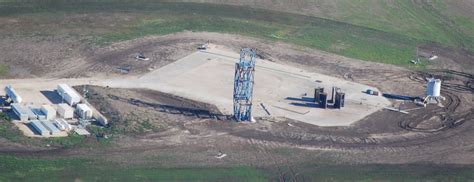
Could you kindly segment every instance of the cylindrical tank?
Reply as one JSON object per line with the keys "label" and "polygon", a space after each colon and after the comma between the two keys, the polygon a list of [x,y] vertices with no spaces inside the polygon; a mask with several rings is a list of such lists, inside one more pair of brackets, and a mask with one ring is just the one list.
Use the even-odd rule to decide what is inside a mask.
{"label": "cylindrical tank", "polygon": [[324,92],[324,94],[323,92],[320,96],[320,100],[319,104],[320,102],[320,107],[326,109],[327,107],[327,96],[328,94]]}
{"label": "cylindrical tank", "polygon": [[440,79],[436,79],[432,78],[433,79],[429,79],[427,85],[427,96],[439,97],[440,95],[441,85],[441,81]]}
{"label": "cylindrical tank", "polygon": [[319,87],[315,89],[314,101],[315,103],[319,103],[320,101],[320,97],[321,93],[325,92],[324,91],[324,88],[320,87]]}

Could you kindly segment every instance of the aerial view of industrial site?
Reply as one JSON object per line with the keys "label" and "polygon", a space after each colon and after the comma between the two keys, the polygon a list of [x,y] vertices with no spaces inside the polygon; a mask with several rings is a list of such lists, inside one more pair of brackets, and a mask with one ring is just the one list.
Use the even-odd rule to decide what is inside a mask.
{"label": "aerial view of industrial site", "polygon": [[251,181],[317,182],[330,181],[428,181],[433,182],[474,181],[474,1],[468,0],[137,0],[0,0],[0,182],[15,181],[49,182],[54,181],[206,181],[244,182]]}

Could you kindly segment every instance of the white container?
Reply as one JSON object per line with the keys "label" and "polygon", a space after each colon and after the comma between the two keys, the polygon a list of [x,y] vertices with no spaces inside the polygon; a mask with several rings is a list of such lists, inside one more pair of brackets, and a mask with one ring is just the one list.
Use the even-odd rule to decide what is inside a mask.
{"label": "white container", "polygon": [[70,106],[68,104],[62,103],[57,105],[57,112],[61,118],[68,119],[72,119],[74,115],[74,109]]}
{"label": "white container", "polygon": [[28,121],[29,117],[27,110],[27,108],[21,105],[17,104],[12,104],[11,107],[15,114],[19,117],[20,121]]}
{"label": "white container", "polygon": [[65,125],[61,122],[60,121],[59,119],[55,119],[54,121],[53,119],[53,123],[59,130],[63,131],[67,130],[66,129]]}
{"label": "white container", "polygon": [[22,101],[22,99],[11,86],[6,86],[5,89],[6,96],[7,96],[15,103],[21,103]]}
{"label": "white container", "polygon": [[46,118],[46,120],[51,120],[55,118],[56,116],[56,110],[50,105],[42,105],[41,108],[41,112],[43,112],[45,114]]}
{"label": "white container", "polygon": [[93,113],[91,108],[85,104],[78,104],[77,103],[76,112],[80,118],[85,119],[91,119]]}
{"label": "white container", "polygon": [[65,101],[71,106],[72,106],[80,102],[81,98],[79,94],[71,87],[69,85],[63,84],[59,84],[57,88],[57,91],[58,93],[62,98]]}
{"label": "white container", "polygon": [[37,120],[34,120],[30,122],[30,124],[40,135],[45,136],[50,134],[50,131],[44,127],[44,126],[41,122]]}
{"label": "white container", "polygon": [[427,85],[427,96],[438,97],[440,97],[441,84],[441,80],[440,79],[436,79],[432,78],[433,79],[429,79]]}
{"label": "white container", "polygon": [[43,125],[50,133],[52,135],[59,133],[60,131],[54,124],[49,121],[40,121]]}
{"label": "white container", "polygon": [[60,119],[58,118],[54,120],[53,123],[56,127],[62,131],[68,131],[72,130],[72,126],[63,119]]}

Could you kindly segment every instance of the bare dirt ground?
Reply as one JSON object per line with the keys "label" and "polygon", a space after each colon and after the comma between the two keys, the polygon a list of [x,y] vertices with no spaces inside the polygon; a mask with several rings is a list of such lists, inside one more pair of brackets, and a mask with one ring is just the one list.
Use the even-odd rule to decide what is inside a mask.
{"label": "bare dirt ground", "polygon": [[[377,112],[350,126],[344,127],[320,127],[286,119],[261,119],[257,124],[244,124],[232,122],[229,116],[223,115],[213,106],[150,90],[118,89],[98,87],[92,87],[90,102],[103,113],[114,121],[111,127],[125,134],[112,134],[115,139],[112,145],[98,149],[85,147],[80,147],[65,149],[26,151],[21,147],[0,140],[0,152],[51,157],[52,155],[71,156],[100,156],[106,159],[125,163],[160,164],[171,166],[181,166],[185,165],[210,166],[245,164],[256,166],[276,166],[281,173],[294,174],[292,164],[303,163],[307,161],[325,161],[329,163],[349,163],[353,164],[378,163],[404,163],[421,162],[467,164],[474,164],[474,144],[473,75],[463,71],[461,66],[453,65],[452,70],[439,69],[416,72],[393,66],[351,59],[315,50],[278,42],[273,42],[225,34],[185,32],[166,36],[150,37],[119,43],[94,51],[88,56],[78,56],[84,59],[66,72],[58,72],[45,66],[43,71],[31,71],[22,76],[59,77],[74,77],[93,76],[116,77],[120,75],[114,70],[118,65],[131,64],[135,69],[126,77],[142,75],[150,66],[161,67],[190,53],[201,43],[209,40],[214,44],[224,46],[229,49],[238,50],[242,47],[253,47],[257,49],[261,58],[311,71],[345,79],[377,87],[386,92],[412,96],[422,96],[424,92],[424,78],[435,76],[443,79],[442,95],[448,98],[442,103],[444,107],[431,105],[424,109],[413,110],[407,115],[385,110]],[[139,51],[151,56],[152,61],[144,63],[135,61],[132,56]],[[392,105],[406,109],[417,108],[412,103],[394,100]],[[220,151],[229,155],[225,158],[217,160],[214,156]],[[91,137],[87,142],[91,143],[98,142]],[[442,62],[439,64],[453,64],[453,62]]]}

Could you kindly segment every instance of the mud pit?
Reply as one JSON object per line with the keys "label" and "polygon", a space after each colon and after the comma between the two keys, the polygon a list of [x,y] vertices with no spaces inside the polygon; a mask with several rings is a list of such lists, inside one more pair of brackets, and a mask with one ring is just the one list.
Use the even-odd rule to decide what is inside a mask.
{"label": "mud pit", "polygon": [[[373,87],[320,74],[308,72],[297,68],[272,62],[266,60],[258,59],[256,64],[253,109],[253,117],[284,117],[320,126],[347,126],[390,104],[388,100],[382,97],[371,96],[363,92],[368,89],[378,90]],[[198,101],[216,105],[223,114],[231,115],[233,104],[232,98],[235,63],[240,59],[238,53],[213,46],[213,48],[193,53],[186,57],[143,76],[138,79],[125,79],[105,81],[104,85],[116,88],[146,88],[176,95]],[[330,93],[332,86],[340,88],[346,95],[346,103],[343,109],[321,109],[313,100],[315,87],[325,87],[325,91]],[[269,111],[270,115],[264,111],[262,104]]]}

